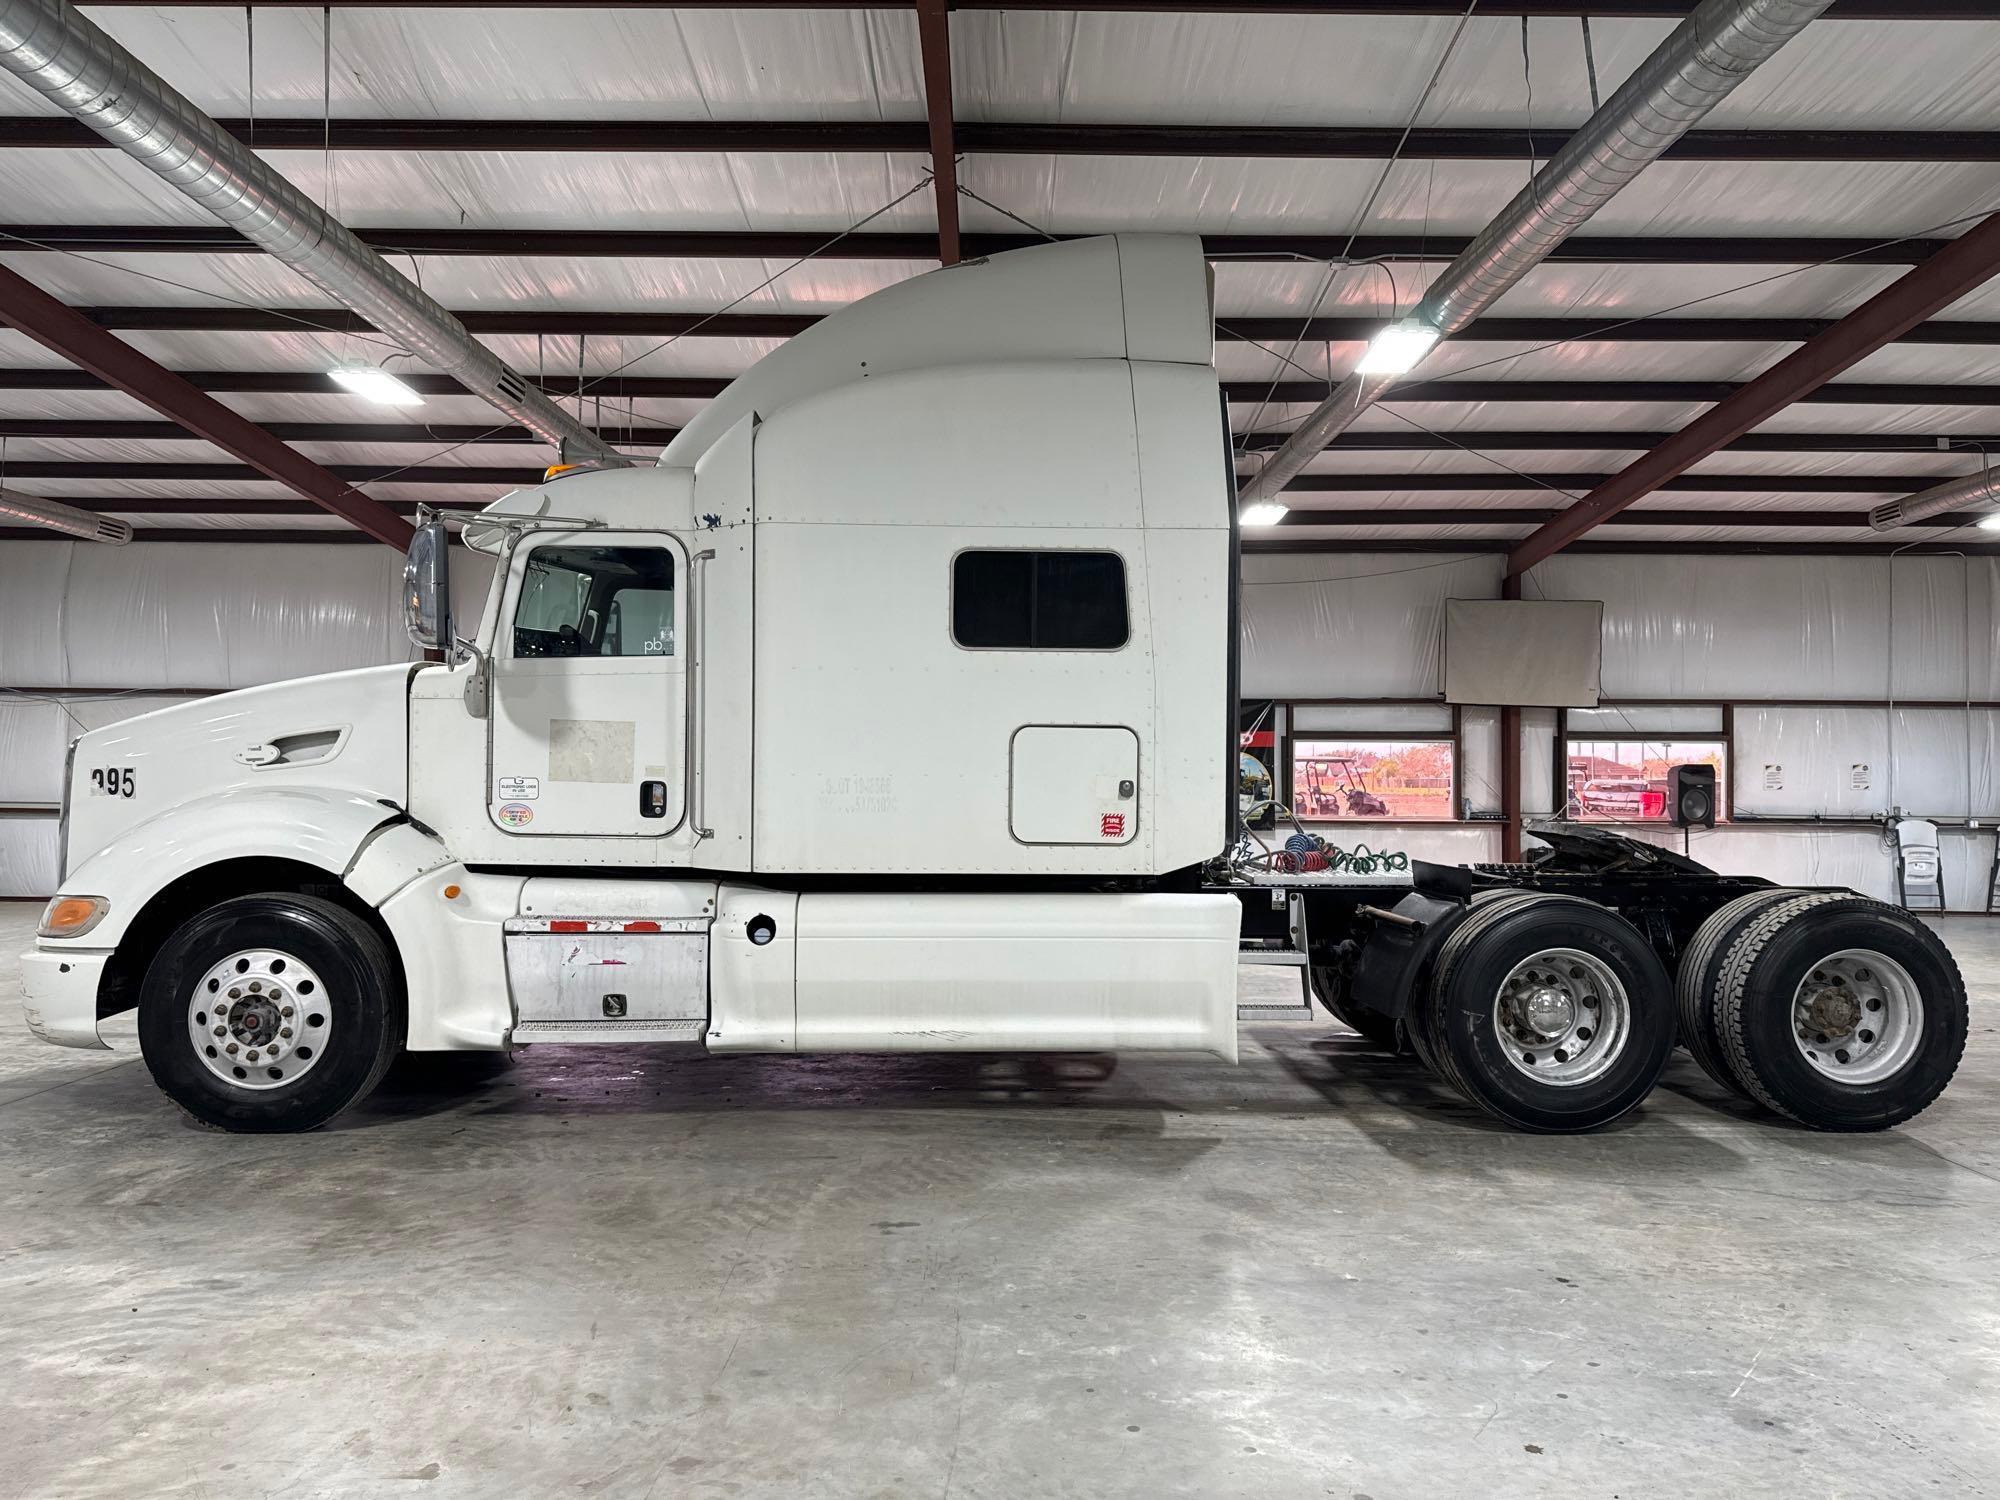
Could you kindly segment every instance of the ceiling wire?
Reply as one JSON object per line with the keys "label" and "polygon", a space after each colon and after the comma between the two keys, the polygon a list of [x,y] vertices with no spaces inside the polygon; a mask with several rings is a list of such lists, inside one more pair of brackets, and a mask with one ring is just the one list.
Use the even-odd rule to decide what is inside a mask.
{"label": "ceiling wire", "polygon": [[[1607,334],[1714,301],[1907,242],[1924,239],[1950,229],[1987,218],[2000,210],[2000,203],[1972,213],[1819,260],[1626,319],[1596,327],[1452,371],[1453,378],[1504,365],[1543,352],[1581,342],[1601,340]],[[1284,360],[1285,356],[1268,344],[1237,333],[1234,338]],[[1286,359],[1302,373],[1318,381],[1320,374]],[[1299,418],[1284,418],[1272,431],[1284,431],[1283,424]],[[1228,320],[1217,319],[1218,328],[1229,328]],[[1449,385],[1449,378],[1438,384]]]}
{"label": "ceiling wire", "polygon": [[[579,380],[577,395],[581,412],[584,394],[619,374],[633,364],[680,341],[821,254],[899,204],[930,186],[931,176],[927,173],[915,184],[744,293],[705,316],[680,333],[666,339],[586,381]],[[503,423],[381,474],[355,481],[355,485],[383,483],[452,452],[481,443],[515,424]],[[628,424],[636,425],[636,412],[628,407],[622,412]],[[614,402],[613,417],[622,414]]]}
{"label": "ceiling wire", "polygon": [[196,286],[58,245],[0,229],[0,240],[16,243],[166,286],[230,306],[262,313],[296,323],[307,331],[353,338],[362,342],[373,343],[400,353],[407,353],[400,346],[373,333],[362,333],[322,323],[288,310],[235,298],[212,289]]}
{"label": "ceiling wire", "polygon": [[[1365,225],[1459,44],[1479,0],[1469,0],[1411,111],[1388,160],[1384,164],[1370,192],[1353,219],[1340,257],[1329,262],[1320,284],[1309,303],[1298,333],[1293,339],[1287,357],[1296,353],[1339,273],[1348,262],[1363,226]],[[1276,376],[1249,419],[1246,432],[1254,429],[1275,393],[1279,380]],[[1391,273],[1392,302],[1400,305],[1400,296]],[[1233,449],[1239,459],[1246,452],[1239,444]]]}
{"label": "ceiling wire", "polygon": [[957,186],[958,193],[989,208],[1026,228],[1050,242],[1060,242],[1058,236],[1012,211],[982,196],[962,183]]}

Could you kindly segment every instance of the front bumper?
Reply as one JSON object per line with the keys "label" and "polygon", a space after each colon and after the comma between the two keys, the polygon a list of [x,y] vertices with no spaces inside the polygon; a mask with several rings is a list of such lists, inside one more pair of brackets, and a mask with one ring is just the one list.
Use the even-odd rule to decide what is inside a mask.
{"label": "front bumper", "polygon": [[68,951],[39,947],[21,955],[23,1006],[30,1031],[43,1041],[66,1047],[109,1049],[99,1035],[97,1007],[100,980],[111,955],[108,951]]}

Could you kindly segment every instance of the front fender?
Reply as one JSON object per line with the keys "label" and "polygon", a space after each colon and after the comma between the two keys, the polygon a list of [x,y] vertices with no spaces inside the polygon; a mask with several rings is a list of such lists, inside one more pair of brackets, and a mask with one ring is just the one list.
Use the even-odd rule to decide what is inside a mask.
{"label": "front fender", "polygon": [[[341,879],[373,831],[402,815],[399,809],[353,792],[275,786],[268,789],[232,791],[186,801],[136,825],[82,863],[63,880],[60,893],[99,896],[108,901],[108,913],[99,924],[74,942],[77,949],[116,949],[134,917],[169,883],[206,866],[243,858],[275,857],[316,866]],[[43,941],[48,949],[66,949],[70,943]]]}

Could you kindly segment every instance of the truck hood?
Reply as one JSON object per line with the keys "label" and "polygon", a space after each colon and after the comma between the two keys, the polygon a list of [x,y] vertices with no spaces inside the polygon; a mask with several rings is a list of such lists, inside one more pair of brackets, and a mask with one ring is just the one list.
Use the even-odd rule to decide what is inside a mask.
{"label": "truck hood", "polygon": [[150,713],[84,734],[72,747],[65,802],[64,869],[69,870],[149,818],[200,797],[249,788],[309,787],[357,794],[401,808],[407,804],[407,703],[409,679],[420,665],[392,664],[283,682],[227,693]]}

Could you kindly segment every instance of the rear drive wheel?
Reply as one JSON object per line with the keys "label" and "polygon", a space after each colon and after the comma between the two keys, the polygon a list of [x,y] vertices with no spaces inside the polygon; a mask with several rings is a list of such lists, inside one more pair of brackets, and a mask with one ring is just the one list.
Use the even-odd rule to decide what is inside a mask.
{"label": "rear drive wheel", "polygon": [[1520,1129],[1572,1133],[1604,1126],[1636,1106],[1654,1087],[1672,1049],[1674,1037],[1671,989],[1664,967],[1640,933],[1615,912],[1576,897],[1517,892],[1521,900],[1496,900],[1475,909],[1446,941],[1424,1009],[1424,1047],[1443,1079],[1481,1108]]}
{"label": "rear drive wheel", "polygon": [[1776,888],[1750,892],[1721,906],[1700,926],[1681,958],[1675,980],[1680,1042],[1713,1080],[1742,1097],[1751,1098],[1751,1090],[1732,1068],[1719,1028],[1717,984],[1733,943],[1761,912],[1801,895],[1795,890]]}
{"label": "rear drive wheel", "polygon": [[1347,1000],[1331,970],[1317,967],[1311,971],[1313,994],[1334,1018],[1369,1041],[1392,1050],[1396,1045],[1397,1019],[1356,1005]]}
{"label": "rear drive wheel", "polygon": [[395,965],[384,940],[367,923],[334,902],[300,894],[270,894],[231,899],[198,914],[172,933],[155,957],[142,984],[137,1024],[142,1052],[155,1081],[182,1108],[204,1124],[239,1132],[303,1131],[322,1125],[374,1089],[394,1055],[402,1029]]}
{"label": "rear drive wheel", "polygon": [[1717,985],[1720,1032],[1731,1067],[1756,1100],[1815,1129],[1864,1132],[1889,1128],[1918,1115],[1944,1091],[1961,1059],[1970,1023],[1963,980],[1945,944],[1907,912],[1851,893],[1822,892],[1802,895],[1767,909],[1738,936],[1725,957]]}

